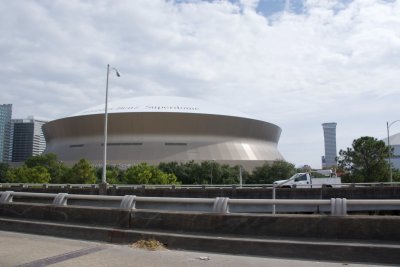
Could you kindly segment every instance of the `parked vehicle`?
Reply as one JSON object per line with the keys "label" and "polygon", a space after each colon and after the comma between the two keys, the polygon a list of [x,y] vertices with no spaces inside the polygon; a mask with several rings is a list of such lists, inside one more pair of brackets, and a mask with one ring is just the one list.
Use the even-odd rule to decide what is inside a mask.
{"label": "parked vehicle", "polygon": [[313,176],[313,173],[297,173],[288,179],[284,180],[279,180],[274,182],[274,187],[289,188],[311,188],[332,187],[340,187],[341,183],[341,178],[333,174],[326,175],[322,177],[317,177]]}

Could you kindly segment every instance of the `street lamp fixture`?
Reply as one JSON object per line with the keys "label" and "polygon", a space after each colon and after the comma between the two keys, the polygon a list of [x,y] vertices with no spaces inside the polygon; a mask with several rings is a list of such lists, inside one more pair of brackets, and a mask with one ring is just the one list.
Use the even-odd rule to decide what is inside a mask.
{"label": "street lamp fixture", "polygon": [[[104,127],[104,146],[103,163],[102,180],[101,184],[106,188],[107,184],[106,173],[107,151],[107,138],[108,118],[108,90],[109,80],[110,66],[108,63],[107,68],[107,73],[106,88],[105,107]],[[120,77],[120,74],[116,68],[112,67],[111,66],[111,70],[114,71],[117,77]]]}
{"label": "street lamp fixture", "polygon": [[390,142],[390,138],[389,131],[390,127],[397,122],[399,122],[400,120],[398,120],[391,122],[392,123],[387,122],[387,136],[389,152],[389,163],[390,177],[390,181],[392,184],[392,175],[391,158]]}

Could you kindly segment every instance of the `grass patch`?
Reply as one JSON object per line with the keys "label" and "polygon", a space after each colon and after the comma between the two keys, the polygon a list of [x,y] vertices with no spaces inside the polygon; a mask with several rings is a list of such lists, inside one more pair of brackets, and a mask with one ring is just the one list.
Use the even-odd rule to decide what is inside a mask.
{"label": "grass patch", "polygon": [[157,240],[153,239],[150,239],[146,240],[139,240],[131,245],[131,247],[145,249],[153,251],[160,250],[164,250],[166,249],[164,245],[165,244],[163,244]]}

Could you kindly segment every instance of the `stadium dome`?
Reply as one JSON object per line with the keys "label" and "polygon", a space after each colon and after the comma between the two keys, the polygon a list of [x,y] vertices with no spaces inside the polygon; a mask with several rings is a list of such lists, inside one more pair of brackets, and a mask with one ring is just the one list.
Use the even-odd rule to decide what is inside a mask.
{"label": "stadium dome", "polygon": [[[125,99],[108,103],[108,127],[107,164],[114,165],[129,165],[145,162],[152,164],[175,161],[180,162],[213,160],[223,164],[240,165],[249,170],[266,162],[283,159],[277,147],[281,131],[279,127],[271,123],[255,119],[238,111],[195,99],[179,97],[155,97],[151,96]],[[73,164],[83,157],[96,165],[102,165],[104,138],[104,105],[100,105],[79,112],[67,117],[51,121],[43,126],[47,147],[45,153],[54,153],[58,155],[59,159],[68,164]]]}
{"label": "stadium dome", "polygon": [[[393,150],[393,157],[391,158],[391,162],[394,168],[399,169],[400,169],[400,133],[398,133],[393,135],[392,135],[388,138],[390,138],[390,145]],[[386,138],[382,140],[388,145],[388,139]]]}

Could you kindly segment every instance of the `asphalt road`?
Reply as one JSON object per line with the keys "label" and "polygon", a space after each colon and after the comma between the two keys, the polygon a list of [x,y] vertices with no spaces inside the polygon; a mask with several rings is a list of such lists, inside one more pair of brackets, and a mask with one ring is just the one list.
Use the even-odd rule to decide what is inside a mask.
{"label": "asphalt road", "polygon": [[194,267],[203,267],[216,266],[214,267],[237,266],[243,267],[250,266],[269,266],[274,267],[278,266],[297,267],[328,267],[347,266],[351,267],[362,266],[383,266],[381,265],[370,265],[341,262],[336,263],[332,262],[323,262],[300,260],[292,260],[273,258],[246,256],[221,254],[200,252],[166,250],[150,251],[132,247],[128,245],[116,245],[103,243],[35,235],[18,233],[12,232],[0,231],[0,267],[17,266],[24,267],[57,266],[73,267],[80,266],[133,266]]}

